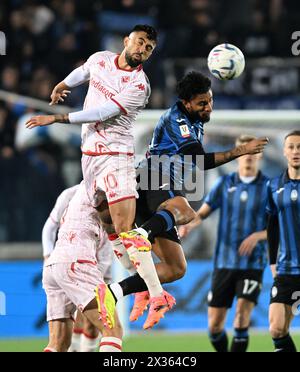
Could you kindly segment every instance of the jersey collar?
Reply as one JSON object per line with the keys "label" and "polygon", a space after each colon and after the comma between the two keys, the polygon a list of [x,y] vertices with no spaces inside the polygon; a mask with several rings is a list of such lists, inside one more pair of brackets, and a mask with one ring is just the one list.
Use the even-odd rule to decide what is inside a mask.
{"label": "jersey collar", "polygon": [[300,181],[300,180],[292,179],[289,177],[288,168],[283,174],[283,179],[284,183],[294,182],[299,183]]}
{"label": "jersey collar", "polygon": [[[238,172],[237,171],[234,175],[234,182],[235,184],[242,183],[243,183],[240,177]],[[262,177],[262,173],[263,172],[259,171],[256,177],[253,181],[248,184],[249,185],[253,184],[259,181]]]}

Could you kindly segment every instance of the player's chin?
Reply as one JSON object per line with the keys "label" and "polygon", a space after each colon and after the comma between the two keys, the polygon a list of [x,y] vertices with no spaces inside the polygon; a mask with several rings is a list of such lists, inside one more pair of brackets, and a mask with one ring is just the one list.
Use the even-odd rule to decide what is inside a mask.
{"label": "player's chin", "polygon": [[206,123],[210,121],[210,114],[203,114],[202,112],[200,113],[199,114],[200,118],[203,123]]}

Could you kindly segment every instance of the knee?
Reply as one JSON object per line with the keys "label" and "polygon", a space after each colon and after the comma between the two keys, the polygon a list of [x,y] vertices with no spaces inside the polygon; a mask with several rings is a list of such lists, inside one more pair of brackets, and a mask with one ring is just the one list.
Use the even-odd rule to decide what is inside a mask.
{"label": "knee", "polygon": [[103,329],[102,335],[105,337],[113,337],[121,339],[123,338],[123,329],[120,323],[117,322],[113,328],[111,329],[106,329],[108,328]]}
{"label": "knee", "polygon": [[222,332],[223,332],[223,324],[216,321],[212,321],[209,326],[209,333],[212,334],[218,334]]}
{"label": "knee", "polygon": [[185,275],[187,267],[186,261],[184,260],[179,263],[174,267],[173,268],[172,272],[173,276],[172,281],[178,280],[182,278]]}
{"label": "knee", "polygon": [[288,329],[287,329],[276,324],[272,324],[271,322],[269,330],[272,338],[275,339],[281,338],[285,337],[288,333]]}
{"label": "knee", "polygon": [[93,338],[96,338],[98,336],[99,332],[99,330],[90,322],[86,320],[84,323],[84,329],[83,327],[84,334],[89,336]]}
{"label": "knee", "polygon": [[188,207],[185,213],[185,224],[188,224],[189,223],[197,217],[197,214],[192,208]]}

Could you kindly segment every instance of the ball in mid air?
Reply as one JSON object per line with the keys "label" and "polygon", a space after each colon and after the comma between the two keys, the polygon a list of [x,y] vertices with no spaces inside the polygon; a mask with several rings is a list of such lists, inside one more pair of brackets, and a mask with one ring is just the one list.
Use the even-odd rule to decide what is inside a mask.
{"label": "ball in mid air", "polygon": [[230,80],[238,78],[244,70],[245,66],[245,59],[243,54],[241,50],[235,46],[231,44],[225,43],[226,44],[221,44],[213,48],[209,54],[208,59],[208,67],[210,71],[217,79],[222,80]]}

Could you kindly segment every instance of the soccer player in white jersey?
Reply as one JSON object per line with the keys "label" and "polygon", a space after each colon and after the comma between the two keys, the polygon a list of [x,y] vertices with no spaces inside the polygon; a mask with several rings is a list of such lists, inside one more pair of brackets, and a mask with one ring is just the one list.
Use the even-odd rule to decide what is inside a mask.
{"label": "soccer player in white jersey", "polygon": [[[63,216],[66,212],[68,205],[78,189],[80,185],[75,185],[75,186],[68,188],[61,193],[57,199],[55,205],[48,218],[43,228],[42,235],[42,243],[44,260],[47,260],[54,249],[60,225],[63,220]],[[87,318],[83,316],[81,312],[77,311],[76,320],[73,329],[72,341],[69,350],[71,352],[92,352],[97,350],[99,335],[99,331]],[[106,234],[104,234],[104,237],[101,241],[97,251],[98,264],[103,275],[105,283],[110,283],[112,278],[111,274],[112,254],[111,245]]]}
{"label": "soccer player in white jersey", "polygon": [[[84,106],[84,110],[78,112],[62,115],[48,115],[32,117],[25,125],[30,129],[39,126],[49,125],[56,122],[82,124],[82,167],[85,184],[90,201],[94,207],[99,207],[102,203],[102,209],[103,222],[110,224],[112,220],[117,237],[112,239],[112,243],[130,257],[138,272],[148,287],[154,309],[159,308],[162,316],[169,309],[168,300],[159,281],[151,255],[151,244],[147,238],[147,233],[142,229],[132,230],[135,215],[137,194],[134,164],[133,124],[137,116],[147,103],[150,93],[150,84],[142,69],[142,65],[151,55],[156,45],[157,33],[151,26],[143,25],[137,25],[124,40],[124,49],[120,55],[106,51],[93,54],[84,65],[76,69],[54,88],[51,97],[51,104],[56,104],[65,99],[71,89],[89,80],[89,87]],[[100,286],[98,290],[101,307],[108,317],[113,315],[106,311],[110,304],[115,302],[106,286]],[[103,208],[108,201],[109,216]],[[147,324],[154,325],[153,319],[147,319]]]}
{"label": "soccer player in white jersey", "polygon": [[54,250],[44,263],[43,278],[43,284],[47,297],[47,319],[49,323],[49,343],[44,351],[67,351],[70,345],[73,327],[72,317],[78,308],[87,318],[102,334],[100,346],[100,351],[119,352],[122,347],[122,329],[116,313],[114,319],[111,319],[112,324],[103,324],[107,321],[105,315],[103,322],[99,320],[98,305],[95,296],[95,288],[104,282],[103,276],[107,268],[111,268],[111,249],[105,233],[101,225],[97,209],[92,207],[88,198],[83,181],[68,205],[60,224],[58,238]]}

